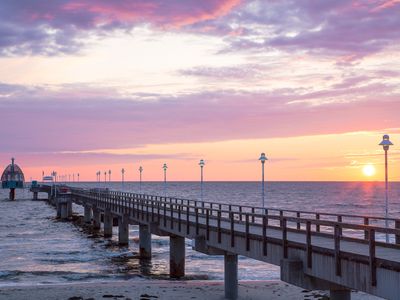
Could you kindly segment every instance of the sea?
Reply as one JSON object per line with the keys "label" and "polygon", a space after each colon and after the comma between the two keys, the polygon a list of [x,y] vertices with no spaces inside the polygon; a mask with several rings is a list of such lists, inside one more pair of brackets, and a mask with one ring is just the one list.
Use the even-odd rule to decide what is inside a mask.
{"label": "sea", "polygon": [[[168,279],[169,267],[169,238],[152,235],[152,250],[153,256],[151,260],[141,260],[138,256],[138,226],[130,225],[130,247],[118,247],[116,226],[112,239],[106,239],[82,227],[76,222],[62,222],[55,218],[56,210],[44,201],[32,201],[32,195],[27,188],[16,192],[16,201],[8,201],[8,190],[0,190],[0,286],[11,286],[57,284],[80,282],[92,282],[120,280],[153,280]],[[385,186],[383,182],[267,182],[265,190],[265,202],[267,207],[294,210],[380,216],[384,216],[385,198]],[[168,182],[165,188],[164,182],[143,182],[141,186],[136,182],[110,182],[104,183],[84,182],[78,183],[66,183],[81,188],[107,187],[112,190],[118,190],[155,195],[165,195],[188,199],[200,199],[200,184],[196,182]],[[203,199],[209,201],[254,206],[262,206],[261,187],[260,182],[204,182]],[[186,240],[186,280],[223,280],[223,257],[205,255],[192,250],[192,240]],[[276,280],[280,278],[279,267],[239,256],[239,280]],[[400,183],[394,182],[389,184],[389,216],[400,218]],[[83,215],[83,209],[79,206],[73,205],[74,212]],[[39,194],[40,198],[45,198],[47,194]]]}

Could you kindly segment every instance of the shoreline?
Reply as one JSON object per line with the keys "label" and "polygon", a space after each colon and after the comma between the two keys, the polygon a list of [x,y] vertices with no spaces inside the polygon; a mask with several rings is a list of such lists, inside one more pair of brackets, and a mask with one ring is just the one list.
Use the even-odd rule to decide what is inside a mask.
{"label": "shoreline", "polygon": [[[136,299],[145,300],[164,299],[168,300],[185,299],[198,299],[217,300],[224,299],[224,281],[212,280],[175,281],[163,280],[157,281],[153,280],[133,281],[127,281],[111,281],[88,283],[77,283],[38,285],[14,286],[0,287],[0,300],[48,299],[83,300],[112,299],[118,299],[131,300]],[[266,299],[276,300],[283,299],[291,300],[310,299],[314,299],[327,300],[329,295],[328,291],[308,291],[281,281],[272,280],[270,281],[239,281],[239,299],[247,299],[251,300]],[[352,291],[352,300],[374,300],[381,299],[363,293]]]}

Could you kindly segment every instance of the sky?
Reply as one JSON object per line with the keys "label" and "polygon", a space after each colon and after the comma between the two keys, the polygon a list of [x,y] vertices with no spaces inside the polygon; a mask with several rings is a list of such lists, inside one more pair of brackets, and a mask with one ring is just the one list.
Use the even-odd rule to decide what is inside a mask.
{"label": "sky", "polygon": [[383,134],[389,134],[394,145],[389,149],[389,179],[400,181],[400,0],[201,0],[146,0],[90,0],[1,0],[0,8],[0,165],[6,166],[13,156],[25,172],[26,179],[40,179],[43,171],[47,175],[54,170],[60,175],[79,174],[81,180],[96,180],[96,172],[112,171],[112,180],[121,180],[121,168],[126,169],[125,180],[139,180],[139,166],[143,166],[143,180],[163,180],[163,163],[168,163],[167,180],[200,180],[199,159],[205,159],[204,180],[259,180],[261,171],[260,153],[265,152],[268,159],[265,166],[267,180],[322,181],[384,180],[384,153],[379,144]]}

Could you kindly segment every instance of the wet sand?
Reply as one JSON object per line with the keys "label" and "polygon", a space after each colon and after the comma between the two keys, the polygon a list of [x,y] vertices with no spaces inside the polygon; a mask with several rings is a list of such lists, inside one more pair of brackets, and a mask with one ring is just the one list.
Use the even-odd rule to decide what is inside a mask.
{"label": "wet sand", "polygon": [[[224,284],[220,281],[126,281],[95,283],[80,283],[57,285],[47,285],[8,287],[0,288],[0,300],[51,299],[64,300],[77,300],[110,299],[133,300],[182,299],[216,300],[224,299]],[[280,281],[241,281],[239,284],[239,299],[250,299],[248,300],[268,299],[272,300],[279,299],[295,300],[306,299],[329,299],[327,292],[321,291],[308,291]],[[356,292],[352,292],[352,299],[375,300],[379,298]]]}

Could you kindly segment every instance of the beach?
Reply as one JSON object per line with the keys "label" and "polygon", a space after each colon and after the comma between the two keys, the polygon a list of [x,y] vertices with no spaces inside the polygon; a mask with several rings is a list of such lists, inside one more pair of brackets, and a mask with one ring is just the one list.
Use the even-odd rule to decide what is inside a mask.
{"label": "beach", "polygon": [[[199,299],[216,300],[224,299],[224,283],[221,281],[149,281],[124,281],[89,283],[61,284],[51,285],[21,286],[6,287],[0,288],[0,300],[53,299],[79,300],[108,299],[122,299],[126,300],[131,299],[149,300],[156,299]],[[266,299],[272,300],[285,299],[289,300],[312,299],[329,299],[327,291],[308,291],[281,281],[241,281],[239,284],[239,299],[257,300]],[[364,300],[376,300],[380,298],[354,291],[351,296],[353,300],[361,299]]]}

